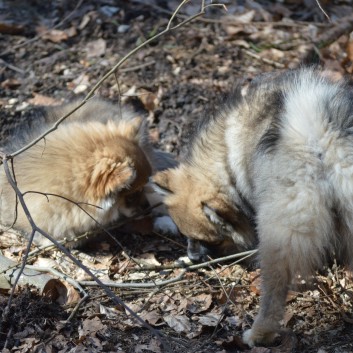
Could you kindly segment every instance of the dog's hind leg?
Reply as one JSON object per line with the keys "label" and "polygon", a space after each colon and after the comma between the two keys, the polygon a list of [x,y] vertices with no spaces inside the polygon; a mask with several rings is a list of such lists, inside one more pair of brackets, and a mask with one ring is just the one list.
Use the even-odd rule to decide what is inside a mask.
{"label": "dog's hind leg", "polygon": [[[299,274],[306,276],[311,274],[314,268],[321,266],[323,259],[332,239],[331,238],[333,233],[331,208],[329,204],[330,199],[318,183],[307,184],[302,182],[298,182],[286,187],[277,187],[276,192],[265,192],[262,196],[262,201],[258,214],[258,229],[260,241],[259,251],[262,281],[262,287],[260,303],[260,310],[251,329],[244,333],[244,342],[251,346],[258,344],[269,344],[274,340],[280,329],[279,321],[283,318],[287,292],[293,278]],[[274,191],[273,187],[268,189]]]}

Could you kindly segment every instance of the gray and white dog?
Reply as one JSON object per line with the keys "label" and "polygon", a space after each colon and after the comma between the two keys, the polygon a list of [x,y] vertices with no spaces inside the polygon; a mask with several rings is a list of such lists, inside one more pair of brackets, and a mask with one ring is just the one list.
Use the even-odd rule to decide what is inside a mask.
{"label": "gray and white dog", "polygon": [[277,74],[263,75],[253,81],[244,93],[240,88],[230,97],[228,106],[215,116],[206,118],[200,126],[190,147],[190,153],[178,168],[161,172],[154,176],[156,187],[163,195],[171,216],[183,234],[196,241],[203,241],[215,248],[231,243],[240,250],[253,247],[259,237],[259,256],[262,280],[262,293],[259,313],[251,329],[244,333],[244,341],[251,346],[272,342],[280,329],[279,321],[283,318],[288,287],[296,275],[308,276],[323,265],[326,259],[333,254],[347,265],[352,267],[353,243],[353,91],[346,80],[333,80],[324,72],[309,67]]}

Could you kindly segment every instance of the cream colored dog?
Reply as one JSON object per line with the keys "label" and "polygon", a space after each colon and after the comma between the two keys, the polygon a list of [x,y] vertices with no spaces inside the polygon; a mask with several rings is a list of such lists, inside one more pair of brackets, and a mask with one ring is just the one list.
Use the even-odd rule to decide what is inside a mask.
{"label": "cream colored dog", "polygon": [[[14,158],[13,165],[14,177],[21,192],[25,194],[25,201],[35,224],[58,240],[73,238],[100,225],[106,225],[126,216],[131,216],[148,205],[143,189],[153,171],[174,165],[172,159],[164,153],[154,151],[148,140],[148,132],[144,119],[126,108],[119,107],[98,99],[90,101],[66,120],[55,130],[34,146]],[[32,229],[20,205],[16,206],[16,196],[5,175],[4,170],[0,170],[0,220],[2,224],[11,225],[28,234]],[[47,129],[61,116],[74,108],[78,103],[73,103],[62,107],[50,109],[38,117],[38,123],[28,131],[21,130],[10,145],[3,147],[6,152],[13,152]],[[46,238],[36,234],[35,242],[40,245],[50,244]],[[77,246],[75,242],[70,246]]]}

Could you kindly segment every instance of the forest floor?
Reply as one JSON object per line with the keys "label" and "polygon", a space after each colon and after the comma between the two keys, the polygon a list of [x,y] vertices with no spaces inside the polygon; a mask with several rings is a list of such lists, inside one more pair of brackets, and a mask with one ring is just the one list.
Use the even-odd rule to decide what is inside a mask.
{"label": "forest floor", "polygon": [[[185,237],[152,233],[150,221],[146,219],[114,233],[124,248],[104,238],[73,254],[103,281],[112,281],[131,285],[113,289],[117,296],[164,337],[162,345],[158,337],[131,317],[122,306],[116,305],[98,285],[83,286],[90,297],[73,311],[79,299],[78,290],[64,278],[60,279],[67,288],[65,299],[60,302],[37,292],[33,286],[19,286],[8,309],[9,290],[0,285],[0,348],[5,352],[121,352],[233,353],[238,352],[266,353],[273,352],[353,353],[353,281],[349,273],[336,264],[317,275],[308,287],[291,291],[288,297],[284,326],[289,329],[275,347],[248,347],[241,342],[242,332],[251,326],[259,305],[259,269],[231,262],[205,265],[193,270],[179,268],[180,258],[186,255]],[[156,147],[171,153],[178,159],[182,158],[194,123],[211,109],[217,109],[226,95],[238,82],[249,80],[260,73],[319,63],[339,76],[353,73],[352,0],[321,1],[330,22],[315,1],[286,0],[278,1],[253,0],[235,1],[228,0],[226,12],[223,7],[210,7],[204,15],[158,38],[130,57],[122,67],[99,87],[97,94],[114,102],[125,101],[147,111],[151,141]],[[146,40],[165,29],[179,1],[173,0],[141,0],[137,1],[91,0],[78,1],[0,0],[0,135],[3,144],[10,139],[14,128],[26,119],[34,119],[32,108],[41,105],[55,105],[87,94],[94,84],[124,56]],[[87,275],[57,249],[47,249],[32,256],[28,263],[37,267],[50,267],[78,282],[88,280]],[[20,263],[26,247],[26,241],[5,230],[0,236],[1,255]],[[191,1],[184,6],[173,24],[198,13],[201,1]],[[169,284],[155,286],[154,283],[173,279]]]}

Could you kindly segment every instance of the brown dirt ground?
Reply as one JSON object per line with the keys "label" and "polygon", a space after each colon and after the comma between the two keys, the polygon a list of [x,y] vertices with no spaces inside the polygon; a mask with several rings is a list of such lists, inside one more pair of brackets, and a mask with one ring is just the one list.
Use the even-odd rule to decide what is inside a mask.
{"label": "brown dirt ground", "polygon": [[[318,50],[312,44],[331,27],[314,1],[286,0],[276,1],[227,1],[228,14],[219,9],[210,9],[206,16],[160,38],[138,52],[113,76],[106,80],[97,93],[114,101],[126,100],[149,113],[150,134],[155,146],[172,153],[179,159],[185,150],[194,123],[211,109],[217,109],[226,93],[240,80],[247,80],[262,72],[295,67],[303,63],[320,62],[340,75],[353,72],[353,42],[348,33],[334,39],[330,45]],[[11,138],[15,125],[34,119],[33,105],[58,103],[86,93],[119,59],[145,40],[164,29],[177,2],[172,0],[138,1],[91,0],[80,1],[0,0],[0,127],[2,143]],[[353,296],[352,281],[347,272],[336,266],[316,276],[311,288],[293,292],[288,300],[285,324],[296,335],[286,334],[278,347],[250,349],[242,344],[240,338],[243,330],[249,327],[258,309],[258,271],[237,265],[222,264],[186,273],[182,281],[156,289],[120,289],[115,291],[124,302],[134,308],[165,336],[172,352],[328,352],[342,353],[353,351],[352,303]],[[3,314],[0,329],[0,347],[6,352],[165,352],[150,332],[134,323],[121,308],[115,306],[99,287],[88,287],[90,298],[82,304],[72,320],[65,322],[72,310],[72,305],[61,306],[37,294],[33,288],[22,288],[17,292],[8,316],[3,313],[8,299],[8,291],[0,291],[0,310]],[[185,253],[185,240],[181,237],[165,237],[149,234],[141,235],[125,230],[117,233],[126,253],[137,259],[149,254],[162,265],[170,265]],[[137,282],[138,278],[135,264],[128,261],[123,251],[106,241],[75,255],[111,279]],[[342,18],[352,11],[353,1],[321,1],[334,24],[343,22]],[[78,269],[53,249],[39,256],[58,262],[60,271],[81,279]],[[145,279],[161,280],[177,276],[180,269],[150,271]],[[25,245],[0,244],[5,254],[19,260]],[[197,1],[192,1],[182,12],[184,17],[196,12]],[[114,315],[110,316],[101,308],[114,308]],[[234,16],[242,16],[242,22],[235,22]],[[57,32],[50,30],[56,25]]]}

